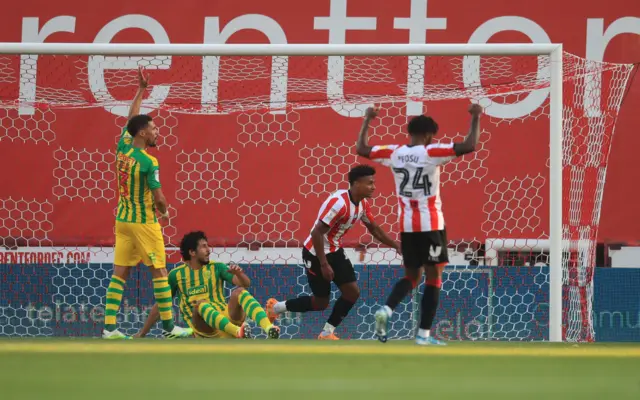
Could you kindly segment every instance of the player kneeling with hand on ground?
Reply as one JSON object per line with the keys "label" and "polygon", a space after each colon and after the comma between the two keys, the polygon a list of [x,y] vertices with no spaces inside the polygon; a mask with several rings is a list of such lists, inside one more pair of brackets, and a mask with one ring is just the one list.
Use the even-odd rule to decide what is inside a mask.
{"label": "player kneeling with hand on ground", "polygon": [[[184,320],[193,330],[194,336],[205,338],[250,338],[250,332],[245,321],[247,317],[256,322],[267,334],[269,338],[277,339],[281,330],[272,323],[276,318],[275,314],[269,316],[251,294],[246,290],[250,285],[250,280],[238,265],[227,266],[223,263],[209,261],[210,251],[206,235],[200,231],[187,233],[181,241],[180,248],[184,263],[173,268],[169,273],[169,282],[172,297],[178,294],[180,311]],[[145,337],[159,318],[158,304],[152,308],[143,328],[135,337]],[[232,291],[228,304],[224,296],[224,281],[238,287]]]}

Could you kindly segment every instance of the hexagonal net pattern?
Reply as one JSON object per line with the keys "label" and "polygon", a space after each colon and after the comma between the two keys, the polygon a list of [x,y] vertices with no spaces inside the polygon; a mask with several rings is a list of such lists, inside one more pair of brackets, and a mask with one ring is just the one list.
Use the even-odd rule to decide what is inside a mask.
{"label": "hexagonal net pattern", "polygon": [[335,145],[307,147],[306,145],[299,149],[299,156],[302,160],[304,164],[300,169],[300,174],[303,178],[304,182],[299,188],[300,194],[306,196],[326,196],[327,193],[331,193],[343,187],[346,175],[349,171],[349,167],[355,164],[357,157],[353,152],[352,146],[345,143],[338,144],[340,145]]}
{"label": "hexagonal net pattern", "polygon": [[90,151],[86,149],[68,149],[58,148],[53,155],[58,167],[54,169],[53,174],[58,183],[53,187],[53,193],[57,198],[80,199],[88,201],[107,201],[115,199],[115,191],[112,184],[115,180],[115,172],[113,168],[115,161],[115,154],[98,151]]}
{"label": "hexagonal net pattern", "polygon": [[[144,95],[141,112],[149,114],[160,129],[156,147],[145,149],[158,160],[161,189],[168,202],[169,220],[161,224],[169,269],[181,260],[178,248],[185,232],[200,230],[207,232],[214,260],[241,265],[253,283],[249,291],[263,304],[272,296],[280,300],[311,294],[300,248],[314,226],[322,202],[336,190],[348,188],[347,174],[356,163],[376,165],[376,191],[371,201],[375,221],[392,239],[399,240],[398,205],[392,171],[356,155],[355,144],[367,106],[380,105],[380,112],[369,128],[370,145],[406,144],[408,120],[421,113],[432,117],[440,125],[434,143],[461,142],[469,130],[468,103],[480,103],[485,110],[476,151],[440,166],[440,197],[447,230],[449,263],[444,272],[440,306],[431,332],[438,338],[466,340],[548,340],[548,303],[550,295],[549,170],[550,58],[545,56],[428,56],[330,56],[149,56],[1,55],[0,62],[0,141],[6,175],[0,198],[0,335],[35,336],[43,335],[96,336],[102,330],[106,292],[114,262],[114,217],[118,199],[114,174],[115,144],[120,138],[137,85],[136,66],[144,66],[152,80]],[[563,59],[563,327],[565,340],[593,341],[592,298],[595,244],[609,151],[618,113],[633,66],[593,62],[565,53]],[[360,223],[344,236],[344,248],[354,267],[362,296],[336,332],[341,338],[372,339],[375,311],[384,304],[394,283],[405,275],[400,254],[381,244]],[[120,330],[131,335],[140,329],[154,300],[148,268],[132,268],[117,321]],[[420,319],[420,300],[424,281],[395,309],[389,332],[392,338],[413,338]],[[316,338],[332,310],[322,312],[282,314],[278,321],[284,338]],[[265,334],[253,323],[252,332],[261,339]],[[333,286],[330,298],[333,303],[341,293]]]}
{"label": "hexagonal net pattern", "polygon": [[296,123],[300,120],[300,115],[296,110],[287,111],[283,113],[273,113],[263,110],[249,110],[245,112],[237,114],[237,123],[241,127],[241,131],[238,136],[238,142],[245,146],[251,144],[256,146],[263,145],[269,145],[273,143],[282,144],[287,142],[294,143],[298,141],[300,137],[300,133],[296,127]]}
{"label": "hexagonal net pattern", "polygon": [[482,228],[489,236],[500,237],[509,236],[515,232],[521,236],[534,232],[541,224],[538,210],[543,203],[543,198],[540,192],[545,186],[545,179],[540,174],[535,177],[515,178],[508,180],[504,179],[499,182],[490,181],[485,188],[485,192],[488,196],[487,202],[484,207],[486,215],[486,220]]}
{"label": "hexagonal net pattern", "polygon": [[[159,108],[182,112],[205,113],[237,112],[267,108],[294,108],[325,107],[329,104],[384,102],[424,101],[462,99],[499,98],[509,102],[524,93],[549,87],[549,57],[449,56],[431,56],[425,64],[425,57],[323,56],[270,57],[246,56],[207,57],[165,56],[118,57],[55,55],[3,55],[0,59],[0,83],[8,88],[23,81],[21,107],[44,105],[52,107],[85,108],[99,106],[110,109],[127,106],[137,84],[135,66],[142,66],[153,75],[151,90],[143,105],[154,109]],[[632,67],[609,64],[590,64],[585,60],[567,53],[563,57],[564,76],[572,79],[596,69],[625,75]],[[3,97],[2,104],[13,108],[16,94]],[[425,71],[437,72],[425,83]],[[110,68],[117,65],[131,68]]]}
{"label": "hexagonal net pattern", "polygon": [[239,158],[239,154],[233,150],[224,151],[219,149],[215,151],[208,150],[188,152],[180,151],[175,158],[180,168],[176,175],[176,180],[179,184],[179,188],[175,195],[180,203],[191,202],[195,203],[203,201],[207,203],[211,201],[220,202],[224,200],[234,200],[240,195],[235,183],[239,176],[237,165]]}
{"label": "hexagonal net pattern", "polygon": [[3,128],[0,134],[0,141],[20,141],[23,143],[30,142],[39,143],[43,142],[49,144],[55,140],[56,136],[52,126],[56,119],[56,115],[54,111],[47,107],[33,109],[33,114],[21,115],[18,109],[0,107],[0,122]]}
{"label": "hexagonal net pattern", "polygon": [[297,216],[301,206],[294,200],[287,202],[280,201],[276,203],[272,203],[268,201],[266,203],[258,202],[251,204],[243,203],[238,209],[238,214],[241,218],[242,222],[238,227],[238,234],[241,235],[241,245],[245,245],[250,248],[261,247],[262,244],[268,241],[275,242],[275,244],[285,245],[293,241],[300,226]]}
{"label": "hexagonal net pattern", "polygon": [[8,197],[0,200],[0,220],[2,223],[0,226],[0,246],[7,248],[14,248],[17,246],[47,246],[52,244],[49,236],[53,228],[50,217],[54,210],[51,202],[47,200],[37,199],[29,199]]}

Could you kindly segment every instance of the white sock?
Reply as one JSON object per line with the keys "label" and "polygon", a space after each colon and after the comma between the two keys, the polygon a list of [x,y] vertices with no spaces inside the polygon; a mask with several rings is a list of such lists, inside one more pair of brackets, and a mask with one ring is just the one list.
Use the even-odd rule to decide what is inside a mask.
{"label": "white sock", "polygon": [[393,312],[393,311],[389,306],[385,305],[383,308],[386,313],[387,313],[388,317],[391,317]]}
{"label": "white sock", "polygon": [[325,325],[322,331],[330,334],[334,332],[335,328],[335,327],[328,323],[325,323]]}
{"label": "white sock", "polygon": [[279,314],[280,313],[287,312],[286,303],[285,301],[282,301],[278,302],[274,305],[273,310],[274,312]]}
{"label": "white sock", "polygon": [[430,330],[426,329],[419,329],[418,332],[418,336],[422,337],[426,337],[425,338],[430,336]]}

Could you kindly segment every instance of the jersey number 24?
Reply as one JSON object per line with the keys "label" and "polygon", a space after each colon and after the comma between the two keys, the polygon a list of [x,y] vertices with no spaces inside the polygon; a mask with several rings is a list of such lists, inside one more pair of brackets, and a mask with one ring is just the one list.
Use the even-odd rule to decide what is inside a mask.
{"label": "jersey number 24", "polygon": [[[423,168],[417,168],[412,180],[412,188],[415,190],[423,189],[425,195],[427,196],[431,195],[430,190],[433,184],[430,182],[427,174],[423,175],[422,176]],[[400,184],[400,195],[406,197],[412,197],[412,192],[408,191],[404,191],[411,178],[411,174],[407,169],[403,168],[393,168],[394,172],[402,175],[402,180]]]}

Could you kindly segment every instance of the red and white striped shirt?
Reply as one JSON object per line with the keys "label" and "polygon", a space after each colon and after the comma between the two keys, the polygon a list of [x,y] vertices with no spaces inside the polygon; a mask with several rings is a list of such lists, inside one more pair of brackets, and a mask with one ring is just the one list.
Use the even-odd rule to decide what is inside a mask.
{"label": "red and white striped shirt", "polygon": [[[360,220],[366,223],[373,223],[373,216],[371,212],[371,206],[365,198],[357,205],[352,202],[348,190],[338,190],[332,194],[325,200],[320,209],[317,219],[327,225],[330,229],[328,233],[324,235],[325,252],[330,253],[339,250],[342,246],[342,237]],[[311,235],[309,235],[303,244],[305,248],[315,255],[315,250],[313,246]]]}
{"label": "red and white striped shirt", "polygon": [[440,166],[456,158],[453,143],[448,144],[433,144],[426,146],[391,145],[381,146],[374,146],[370,154],[370,159],[390,167],[394,173],[397,194],[399,201],[399,223],[401,232],[419,232],[443,230],[445,226],[440,195]]}

